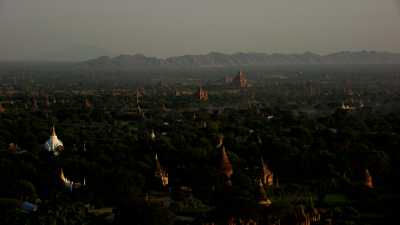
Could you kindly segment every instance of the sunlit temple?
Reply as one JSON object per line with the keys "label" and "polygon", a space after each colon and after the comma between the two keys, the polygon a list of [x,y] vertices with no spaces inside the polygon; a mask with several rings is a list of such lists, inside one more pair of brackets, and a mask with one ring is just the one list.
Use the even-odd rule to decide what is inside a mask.
{"label": "sunlit temple", "polygon": [[368,169],[366,169],[365,172],[365,186],[372,189],[373,187],[374,189],[373,179]]}
{"label": "sunlit temple", "polygon": [[268,168],[268,166],[264,161],[262,157],[261,159],[261,163],[262,167],[261,172],[261,179],[262,183],[265,187],[269,186],[273,186],[273,175],[272,171]]}
{"label": "sunlit temple", "polygon": [[56,156],[58,156],[59,155],[62,150],[63,152],[64,147],[62,141],[59,140],[57,136],[55,131],[55,127],[53,126],[51,129],[51,134],[49,139],[45,142],[44,146],[47,151],[52,153]]}
{"label": "sunlit temple", "polygon": [[155,141],[156,137],[154,130],[152,130],[150,134],[150,136],[151,140]]}
{"label": "sunlit temple", "polygon": [[245,75],[241,69],[238,74],[238,75],[233,78],[233,82],[232,80],[234,86],[240,88],[245,88],[249,87],[248,81],[245,77]]}
{"label": "sunlit temple", "polygon": [[169,181],[168,173],[167,173],[166,169],[163,168],[160,163],[158,157],[156,153],[155,158],[155,162],[156,166],[155,177],[159,179],[160,179],[161,182],[163,187],[165,188],[168,187]]}
{"label": "sunlit temple", "polygon": [[347,111],[353,111],[355,108],[356,110],[356,108],[350,105],[346,104],[343,102],[342,101],[341,109]]}
{"label": "sunlit temple", "polygon": [[258,182],[258,191],[259,189],[258,196],[258,204],[262,206],[270,206],[272,203],[270,199],[267,195],[264,188],[264,185],[260,179]]}
{"label": "sunlit temple", "polygon": [[66,178],[64,174],[63,169],[61,169],[60,172],[60,178],[66,188],[67,188],[72,192],[73,189],[75,189],[79,188],[83,186],[86,186],[86,180],[84,177],[83,183],[77,182],[75,182]]}
{"label": "sunlit temple", "polygon": [[198,90],[195,94],[195,97],[200,101],[208,101],[208,92],[201,87],[200,86]]}
{"label": "sunlit temple", "polygon": [[222,147],[223,145],[224,136],[222,134],[218,136],[218,141],[216,147],[218,149]]}
{"label": "sunlit temple", "polygon": [[223,146],[221,151],[222,155],[221,164],[221,171],[224,176],[227,180],[227,183],[230,187],[232,184],[231,179],[230,179],[233,173],[233,170],[232,165],[227,154],[224,146]]}

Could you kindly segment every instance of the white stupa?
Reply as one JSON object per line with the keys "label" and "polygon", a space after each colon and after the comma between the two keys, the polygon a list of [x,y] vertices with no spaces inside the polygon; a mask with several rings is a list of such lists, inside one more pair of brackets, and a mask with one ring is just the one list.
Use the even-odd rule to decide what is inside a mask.
{"label": "white stupa", "polygon": [[45,142],[44,146],[47,151],[52,152],[55,156],[59,155],[59,154],[63,149],[63,144],[57,137],[54,126],[53,126],[51,130],[51,135],[49,139]]}

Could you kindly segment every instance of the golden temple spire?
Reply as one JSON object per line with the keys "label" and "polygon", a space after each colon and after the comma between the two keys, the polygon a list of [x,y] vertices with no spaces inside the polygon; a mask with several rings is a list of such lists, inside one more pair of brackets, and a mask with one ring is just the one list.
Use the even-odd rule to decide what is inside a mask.
{"label": "golden temple spire", "polygon": [[55,126],[53,125],[51,129],[51,136],[57,136],[55,130]]}
{"label": "golden temple spire", "polygon": [[156,166],[155,177],[159,178],[163,187],[167,187],[169,182],[169,179],[167,171],[161,165],[159,161],[157,153],[155,155],[155,162]]}
{"label": "golden temple spire", "polygon": [[373,179],[368,169],[366,169],[365,172],[365,186],[372,189],[373,187],[374,189],[373,180]]}
{"label": "golden temple spire", "polygon": [[222,152],[221,169],[222,173],[228,178],[230,178],[233,173],[233,169],[231,163],[227,154],[224,145],[222,148]]}

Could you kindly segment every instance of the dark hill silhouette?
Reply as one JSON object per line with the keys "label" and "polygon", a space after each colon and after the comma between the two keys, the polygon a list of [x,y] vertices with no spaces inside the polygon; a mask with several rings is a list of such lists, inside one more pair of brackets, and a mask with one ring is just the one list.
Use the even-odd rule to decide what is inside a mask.
{"label": "dark hill silhouette", "polygon": [[208,67],[217,66],[257,65],[308,65],[331,64],[400,64],[400,54],[387,52],[363,51],[352,52],[348,51],[344,51],[325,55],[321,55],[310,52],[306,52],[301,54],[280,54],[276,53],[272,54],[260,53],[244,53],[226,54],[215,52],[203,55],[187,55],[165,58],[147,57],[141,54],[129,55],[122,55],[115,57],[104,56],[83,62],[83,65],[103,67],[120,67],[143,66],[204,66]]}

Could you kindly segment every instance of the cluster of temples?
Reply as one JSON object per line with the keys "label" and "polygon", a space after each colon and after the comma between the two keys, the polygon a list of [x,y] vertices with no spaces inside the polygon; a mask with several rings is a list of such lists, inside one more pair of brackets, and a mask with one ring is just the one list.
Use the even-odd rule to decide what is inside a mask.
{"label": "cluster of temples", "polygon": [[[0,113],[8,115],[19,110],[24,112],[31,113],[41,119],[41,124],[49,122],[47,117],[40,117],[42,112],[51,109],[51,114],[63,116],[63,112],[72,112],[83,115],[78,122],[71,123],[67,120],[58,120],[63,125],[80,127],[75,131],[85,133],[91,129],[105,130],[92,142],[113,141],[112,143],[121,143],[120,133],[110,136],[121,127],[130,135],[126,135],[126,143],[141,142],[138,148],[149,150],[149,157],[146,152],[140,154],[145,156],[143,162],[151,162],[142,168],[150,178],[156,180],[159,187],[154,190],[147,185],[143,193],[148,191],[146,197],[141,196],[147,203],[162,202],[164,207],[169,207],[171,203],[177,202],[174,195],[178,192],[184,196],[184,201],[199,201],[192,192],[196,191],[196,182],[182,182],[176,170],[184,170],[192,172],[182,158],[171,160],[175,156],[167,155],[164,144],[172,140],[176,142],[176,150],[181,150],[180,141],[186,138],[193,142],[204,137],[211,145],[200,144],[195,147],[201,150],[206,150],[213,164],[207,167],[216,178],[208,176],[210,185],[204,185],[203,189],[204,193],[230,200],[240,189],[251,193],[246,198],[251,200],[254,207],[263,215],[268,215],[269,210],[274,210],[275,206],[279,207],[278,193],[291,184],[296,185],[298,181],[290,183],[287,176],[283,175],[273,158],[262,158],[270,153],[258,151],[245,159],[245,163],[239,161],[238,156],[242,156],[239,148],[233,145],[239,143],[246,148],[253,150],[245,139],[251,139],[252,144],[265,150],[260,137],[267,136],[257,132],[264,128],[255,128],[244,123],[240,124],[240,131],[229,135],[224,142],[224,137],[220,134],[215,148],[211,139],[220,132],[229,132],[229,125],[223,129],[217,129],[220,122],[226,124],[243,117],[258,115],[255,121],[265,123],[274,122],[279,123],[279,113],[274,114],[265,108],[253,108],[236,110],[236,108],[216,108],[213,101],[201,105],[196,102],[207,102],[209,97],[208,91],[218,96],[212,85],[206,88],[199,87],[195,93],[193,86],[187,87],[178,86],[183,90],[190,91],[181,91],[187,98],[172,94],[174,90],[164,87],[163,96],[152,89],[137,88],[135,92],[129,89],[113,90],[111,94],[95,96],[99,93],[79,93],[75,95],[57,96],[55,92],[15,99],[0,104]],[[51,159],[57,159],[50,162],[57,167],[54,178],[61,183],[65,192],[80,192],[86,185],[86,177],[76,178],[68,167],[61,166],[58,160],[73,152],[65,151],[64,144],[58,137],[53,126],[49,138],[43,145],[43,152],[47,152]],[[292,214],[293,224],[306,225],[316,224],[320,222],[323,210],[296,202]],[[249,87],[249,83],[244,74],[241,70],[236,76],[229,80],[226,93],[230,92],[244,94],[239,89]],[[381,186],[373,181],[374,170],[365,169],[363,165],[361,170],[356,172],[361,178],[358,183],[368,190]],[[260,224],[256,219],[234,216],[226,220],[230,224]],[[14,154],[23,154],[25,151],[15,143],[10,143],[8,151]],[[220,205],[208,202],[205,197],[206,211],[217,205],[219,210],[229,206],[230,202],[224,202]],[[193,127],[193,136],[185,136],[189,132],[181,131],[182,135],[172,137],[178,129],[188,129]],[[100,126],[96,116],[102,116],[107,117],[111,125]],[[196,104],[177,105],[169,99],[180,99]],[[242,174],[249,178],[248,186],[243,187],[242,181],[238,177]],[[224,114],[228,115],[229,111],[239,113],[237,117],[220,119]],[[93,122],[83,124],[83,119],[93,115]],[[141,129],[147,129],[150,125],[153,129],[146,136]],[[136,109],[140,118],[133,117],[129,113]],[[176,111],[181,115],[174,117],[165,112]],[[125,157],[131,153],[130,150],[117,156]],[[342,108],[352,110],[348,104],[343,104]],[[192,109],[198,105],[204,106],[202,110]],[[280,188],[277,174],[279,175],[283,184]],[[220,224],[211,222],[204,222],[200,224]],[[267,224],[281,224],[277,221]],[[156,150],[152,149],[152,145],[157,146]],[[185,154],[185,150],[176,154]],[[124,121],[118,125],[117,120]],[[89,177],[90,183],[94,177]],[[117,95],[120,101],[115,100]],[[168,115],[163,118],[159,115]],[[189,146],[187,141],[184,147]],[[162,96],[166,98],[159,101]],[[163,143],[159,139],[165,139]],[[198,179],[194,175],[192,179]]]}

